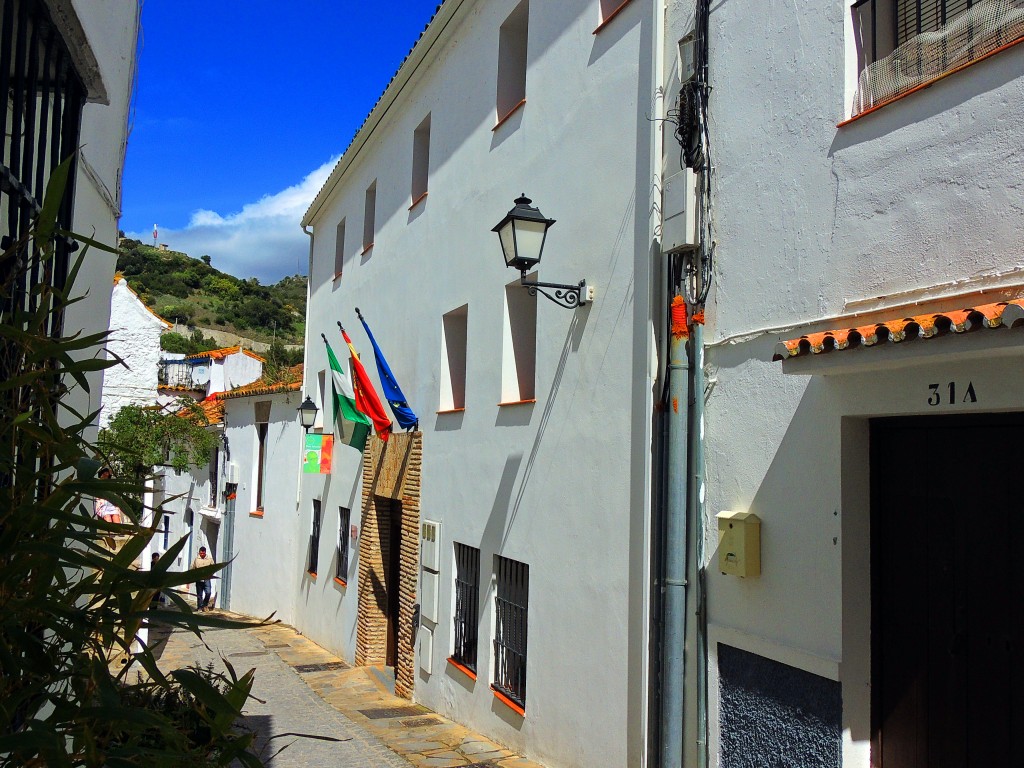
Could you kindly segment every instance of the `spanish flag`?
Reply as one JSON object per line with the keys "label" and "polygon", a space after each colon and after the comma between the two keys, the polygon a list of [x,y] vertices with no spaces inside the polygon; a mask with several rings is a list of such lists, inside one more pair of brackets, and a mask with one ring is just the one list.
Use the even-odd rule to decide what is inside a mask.
{"label": "spanish flag", "polygon": [[387,441],[392,428],[392,421],[387,415],[379,398],[372,386],[370,380],[346,331],[339,323],[343,337],[351,352],[352,380],[357,408],[372,421],[375,431],[382,440]]}

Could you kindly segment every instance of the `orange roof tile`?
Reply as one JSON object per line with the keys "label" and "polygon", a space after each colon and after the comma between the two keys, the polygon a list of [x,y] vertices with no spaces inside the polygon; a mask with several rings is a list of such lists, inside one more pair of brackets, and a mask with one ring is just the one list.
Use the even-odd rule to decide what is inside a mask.
{"label": "orange roof tile", "polygon": [[798,338],[781,341],[776,347],[772,361],[784,360],[863,346],[867,347],[886,342],[895,344],[916,339],[931,339],[951,333],[957,334],[982,329],[1010,328],[1024,325],[1024,299],[1015,299],[1007,302],[998,302],[939,313],[930,313],[895,319],[848,329],[837,329],[804,335]]}
{"label": "orange roof tile", "polygon": [[282,392],[295,391],[301,389],[304,367],[302,363],[290,368],[284,369],[275,374],[265,375],[253,383],[224,392],[217,393],[214,397],[221,400],[251,396],[273,394]]}
{"label": "orange roof tile", "polygon": [[243,349],[240,345],[223,348],[187,355],[183,359],[187,360],[204,359],[222,359],[232,354],[240,352],[249,356],[263,363],[267,362],[264,358],[247,349]]}
{"label": "orange roof tile", "polygon": [[[212,395],[203,400],[198,402],[197,405],[201,413],[204,415],[208,425],[215,425],[223,423],[224,419],[224,404]],[[184,408],[176,412],[183,418],[190,419],[194,417],[195,412],[189,408]]]}

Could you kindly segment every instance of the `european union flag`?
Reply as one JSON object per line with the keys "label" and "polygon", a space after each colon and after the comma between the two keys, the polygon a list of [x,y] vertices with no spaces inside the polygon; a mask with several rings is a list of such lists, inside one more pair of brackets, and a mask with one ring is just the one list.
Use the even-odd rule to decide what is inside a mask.
{"label": "european union flag", "polygon": [[373,348],[380,380],[385,397],[394,415],[395,419],[402,428],[408,430],[418,428],[418,418],[409,406],[406,399],[360,311],[356,307],[356,312],[365,330]]}

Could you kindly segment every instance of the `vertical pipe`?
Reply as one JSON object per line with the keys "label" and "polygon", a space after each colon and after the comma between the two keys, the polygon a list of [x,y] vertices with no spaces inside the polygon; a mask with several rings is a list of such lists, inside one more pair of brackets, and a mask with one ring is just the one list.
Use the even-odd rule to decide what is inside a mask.
{"label": "vertical pipe", "polygon": [[696,618],[697,694],[697,768],[706,768],[708,760],[707,687],[707,635],[706,597],[705,504],[706,497],[704,455],[705,415],[705,386],[704,365],[703,322],[696,319],[691,328],[691,346],[693,357],[693,366],[691,371],[692,413],[690,436],[690,465],[691,469],[689,501],[689,517],[694,527],[695,613]]}
{"label": "vertical pipe", "polygon": [[663,587],[664,597],[664,634],[663,643],[661,729],[661,768],[678,768],[682,766],[686,617],[687,535],[687,481],[688,419],[687,412],[689,373],[686,306],[682,296],[676,295],[672,301],[672,322],[668,369],[669,389],[668,483],[665,516],[665,545]]}

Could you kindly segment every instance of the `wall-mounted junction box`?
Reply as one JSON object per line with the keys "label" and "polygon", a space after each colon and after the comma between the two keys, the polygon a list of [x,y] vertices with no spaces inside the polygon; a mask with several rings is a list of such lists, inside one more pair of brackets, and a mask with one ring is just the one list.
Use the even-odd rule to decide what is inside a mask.
{"label": "wall-mounted junction box", "polygon": [[695,248],[698,244],[696,174],[690,169],[683,169],[664,179],[662,194],[662,253],[666,254]]}
{"label": "wall-mounted junction box", "polygon": [[718,558],[719,569],[723,574],[744,577],[756,577],[761,575],[760,541],[761,520],[755,513],[746,512],[721,511],[717,516],[719,533]]}

